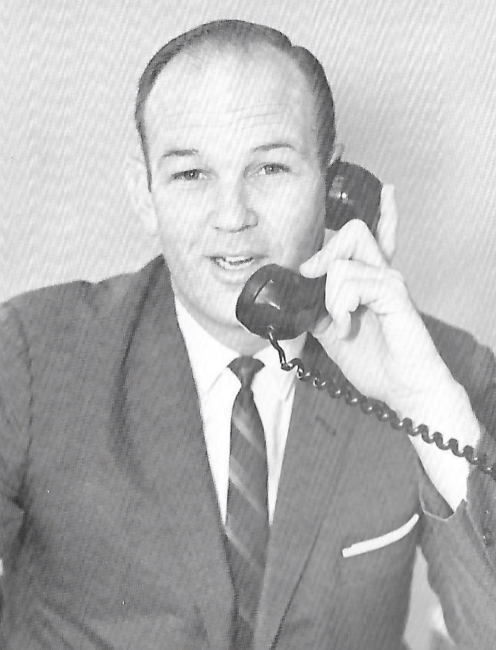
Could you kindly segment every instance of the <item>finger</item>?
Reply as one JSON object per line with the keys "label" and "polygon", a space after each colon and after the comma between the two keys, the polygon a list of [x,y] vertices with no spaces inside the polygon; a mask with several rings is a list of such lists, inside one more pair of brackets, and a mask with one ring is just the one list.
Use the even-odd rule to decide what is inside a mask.
{"label": "finger", "polygon": [[331,238],[325,246],[312,257],[300,266],[300,273],[307,277],[318,277],[326,274],[331,263],[338,259],[350,259],[363,262],[372,266],[387,267],[387,263],[382,254],[375,239],[369,229],[363,221],[355,219],[349,222]]}
{"label": "finger", "polygon": [[336,232],[330,229],[325,229],[324,238],[322,246],[322,248],[326,246],[331,239],[335,236]]}
{"label": "finger", "polygon": [[352,322],[352,314],[361,306],[371,309],[378,317],[404,310],[408,300],[408,295],[404,281],[400,274],[394,270],[367,266],[359,262],[343,261],[336,261],[327,276],[326,289],[326,309],[334,322],[337,334],[341,338],[347,337],[350,333]]}
{"label": "finger", "polygon": [[386,260],[390,263],[395,253],[396,247],[398,220],[398,212],[394,195],[394,185],[384,185],[381,194],[381,213],[377,228],[377,239],[379,247]]}
{"label": "finger", "polygon": [[328,330],[332,327],[334,329],[333,320],[332,318],[328,313],[324,318],[317,323],[312,332],[317,337],[322,335]]}
{"label": "finger", "polygon": [[334,299],[327,308],[334,327],[336,339],[345,339],[349,337],[352,331],[353,322],[353,318],[361,310],[368,309],[364,305],[365,302],[363,293],[364,287],[357,282],[353,281],[348,281],[337,293]]}

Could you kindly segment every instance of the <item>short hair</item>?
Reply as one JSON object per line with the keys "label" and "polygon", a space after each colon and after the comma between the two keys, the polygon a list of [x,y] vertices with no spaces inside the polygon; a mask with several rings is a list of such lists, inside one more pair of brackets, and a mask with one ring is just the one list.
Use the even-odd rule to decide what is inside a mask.
{"label": "short hair", "polygon": [[333,96],[324,70],[319,60],[306,48],[293,45],[289,38],[281,32],[266,26],[238,20],[217,20],[199,26],[175,38],[164,45],[151,59],[140,77],[135,106],[135,121],[146,165],[149,190],[151,186],[151,171],[144,113],[147,99],[158,77],[167,64],[182,52],[209,44],[219,47],[233,47],[248,51],[253,44],[268,45],[288,55],[303,73],[315,98],[318,153],[322,169],[326,167],[334,146],[336,128]]}

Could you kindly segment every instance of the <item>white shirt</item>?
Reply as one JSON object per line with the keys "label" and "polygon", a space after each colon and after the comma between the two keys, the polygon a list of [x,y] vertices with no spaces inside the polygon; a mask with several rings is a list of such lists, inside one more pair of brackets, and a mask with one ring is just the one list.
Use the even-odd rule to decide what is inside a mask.
{"label": "white shirt", "polygon": [[[227,499],[229,476],[230,436],[231,417],[234,400],[240,388],[240,382],[228,366],[239,354],[225,346],[204,330],[193,318],[181,303],[176,298],[176,308],[178,323],[185,341],[198,394],[208,457],[217,494],[222,521],[226,521]],[[295,371],[288,372],[281,369],[277,352],[269,344],[254,356],[265,364],[255,376],[252,385],[255,401],[265,430],[268,465],[268,498],[269,520],[273,520],[278,488],[294,398],[295,384]],[[295,340],[282,342],[288,361],[301,353],[307,335],[303,334]]]}

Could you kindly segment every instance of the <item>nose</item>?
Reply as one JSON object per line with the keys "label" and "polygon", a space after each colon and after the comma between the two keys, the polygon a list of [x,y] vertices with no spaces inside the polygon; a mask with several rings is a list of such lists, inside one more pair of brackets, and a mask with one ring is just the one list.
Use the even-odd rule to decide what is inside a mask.
{"label": "nose", "polygon": [[239,180],[229,182],[225,181],[219,186],[212,217],[212,224],[215,229],[230,232],[237,232],[257,225],[258,221],[255,211],[250,207],[245,184]]}

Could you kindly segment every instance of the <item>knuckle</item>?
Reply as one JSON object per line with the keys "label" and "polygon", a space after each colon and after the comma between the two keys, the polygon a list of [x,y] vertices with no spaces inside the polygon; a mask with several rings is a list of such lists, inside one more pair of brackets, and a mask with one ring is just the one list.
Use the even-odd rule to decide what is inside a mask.
{"label": "knuckle", "polygon": [[368,227],[364,221],[360,219],[356,218],[349,221],[346,225],[349,233],[358,236],[363,236],[364,233],[370,232]]}
{"label": "knuckle", "polygon": [[395,269],[389,269],[392,279],[397,286],[402,287],[406,287],[406,283],[404,277],[401,272]]}
{"label": "knuckle", "polygon": [[389,269],[389,275],[392,288],[395,293],[399,296],[404,296],[408,294],[408,290],[404,276],[396,269]]}

